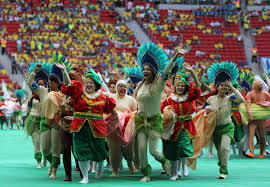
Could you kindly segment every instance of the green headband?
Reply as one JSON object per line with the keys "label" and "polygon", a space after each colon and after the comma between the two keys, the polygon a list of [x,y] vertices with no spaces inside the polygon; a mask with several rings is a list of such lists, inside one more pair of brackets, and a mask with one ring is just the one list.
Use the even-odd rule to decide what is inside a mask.
{"label": "green headband", "polygon": [[86,77],[85,75],[86,79],[87,80],[92,79],[97,85],[99,90],[101,87],[102,83],[97,73],[92,69],[91,69],[86,72]]}

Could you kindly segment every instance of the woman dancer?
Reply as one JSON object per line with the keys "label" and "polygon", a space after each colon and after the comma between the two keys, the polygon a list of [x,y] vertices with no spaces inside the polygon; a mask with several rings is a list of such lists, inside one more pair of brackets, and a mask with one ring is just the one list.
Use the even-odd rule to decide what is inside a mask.
{"label": "woman dancer", "polygon": [[193,103],[194,99],[195,100],[199,97],[200,93],[199,81],[193,70],[191,66],[187,65],[185,66],[186,71],[191,73],[191,75],[195,83],[188,83],[183,77],[174,84],[175,90],[168,99],[162,102],[161,111],[165,114],[168,109],[172,111],[177,117],[175,125],[173,129],[173,133],[168,140],[163,140],[164,153],[166,157],[171,161],[172,167],[172,176],[169,180],[177,180],[179,176],[178,175],[178,171],[181,168],[178,168],[178,161],[181,161],[183,166],[186,167],[186,161],[187,157],[193,156],[193,147],[191,139],[195,137],[197,133],[193,122],[191,116],[196,111],[196,107]]}
{"label": "woman dancer", "polygon": [[82,181],[79,183],[88,183],[88,172],[90,161],[96,161],[98,164],[96,178],[101,178],[103,171],[103,164],[104,160],[108,157],[108,153],[106,150],[106,144],[105,140],[106,132],[106,127],[103,118],[103,113],[111,113],[115,114],[114,109],[116,104],[114,99],[110,98],[102,93],[101,89],[101,81],[99,77],[92,68],[86,72],[86,78],[84,84],[77,81],[73,81],[71,82],[64,65],[58,64],[62,71],[64,78],[64,84],[61,89],[63,94],[70,96],[74,100],[73,105],[74,112],[73,116],[74,118],[70,127],[70,131],[73,135],[74,153],[79,162],[79,166],[81,170],[83,177]]}
{"label": "woman dancer", "polygon": [[[127,142],[127,145],[123,146],[118,142],[110,138],[107,138],[107,142],[109,147],[110,153],[110,162],[112,166],[113,171],[111,176],[115,177],[118,176],[118,170],[121,160],[121,153],[126,160],[129,168],[130,173],[133,174],[135,171],[133,159],[134,141],[132,140],[131,142]],[[137,109],[137,105],[136,100],[132,97],[127,95],[127,85],[125,81],[121,80],[119,80],[116,84],[116,94],[106,93],[105,94],[112,98],[116,101],[116,105],[115,110],[116,110],[118,114],[125,113],[127,113],[125,118],[125,123],[126,125],[128,121],[132,112],[135,112]],[[124,132],[125,130],[125,124],[122,128],[121,126],[121,131]]]}
{"label": "woman dancer", "polygon": [[171,169],[169,161],[165,159],[164,155],[158,151],[158,142],[160,135],[162,131],[162,123],[163,119],[160,111],[161,99],[162,92],[169,74],[173,68],[176,60],[179,55],[181,51],[178,51],[174,58],[169,62],[164,50],[158,46],[153,43],[144,43],[138,50],[138,62],[141,67],[143,72],[143,76],[144,80],[139,83],[135,91],[135,97],[138,103],[138,112],[136,116],[135,115],[136,132],[138,144],[139,159],[141,167],[141,171],[144,176],[140,181],[145,182],[150,181],[151,167],[148,163],[147,156],[147,145],[149,142],[149,150],[151,154],[155,159],[161,163],[163,168],[167,175],[170,175]]}
{"label": "woman dancer", "polygon": [[46,72],[51,72],[52,66],[52,64],[48,63],[38,64],[40,63],[34,63],[36,64],[35,65],[31,66],[35,68],[29,69],[30,74],[27,81],[27,85],[29,86],[32,91],[32,92],[36,94],[40,100],[41,111],[40,114],[40,125],[41,143],[42,143],[41,147],[43,155],[44,158],[49,161],[50,165],[49,169],[48,170],[48,174],[51,175],[52,171],[52,155],[50,151],[50,147],[49,150],[45,145],[45,141],[46,133],[43,133],[47,130],[51,128],[47,125],[45,118],[46,100],[47,98],[48,90],[46,87],[36,84],[34,81],[35,76],[41,71],[46,70]]}
{"label": "woman dancer", "polygon": [[[37,168],[42,168],[41,162],[42,158],[42,155],[40,151],[40,128],[41,112],[41,108],[40,99],[33,91],[32,96],[31,100],[30,98],[29,105],[30,113],[26,121],[26,125],[27,135],[32,137],[32,140],[34,148],[34,153],[35,153],[34,157],[36,160],[38,164]],[[46,70],[45,68],[37,73],[34,79],[35,83],[39,85],[40,86],[46,87],[48,80],[48,76],[50,72],[45,72]],[[30,69],[34,69],[35,68],[31,66],[35,66],[37,64],[32,64],[28,70],[31,71]],[[46,166],[46,162],[47,161],[43,162],[43,165]]]}
{"label": "woman dancer", "polygon": [[[230,144],[234,142],[234,126],[231,119],[231,113],[233,104],[238,104],[245,101],[240,92],[232,86],[232,81],[236,81],[238,74],[238,69],[236,65],[232,62],[228,63],[229,62],[222,62],[220,63],[216,63],[209,67],[207,72],[209,80],[214,83],[217,89],[217,95],[212,96],[206,100],[205,106],[210,105],[211,109],[215,111],[216,115],[216,121],[215,119],[216,124],[215,129],[213,134],[214,138],[214,143],[217,150],[218,160],[218,164],[220,167],[220,175],[219,179],[224,179],[227,177],[228,173],[227,167],[230,154],[229,152]],[[227,95],[228,89],[232,90],[233,95],[229,96]]]}

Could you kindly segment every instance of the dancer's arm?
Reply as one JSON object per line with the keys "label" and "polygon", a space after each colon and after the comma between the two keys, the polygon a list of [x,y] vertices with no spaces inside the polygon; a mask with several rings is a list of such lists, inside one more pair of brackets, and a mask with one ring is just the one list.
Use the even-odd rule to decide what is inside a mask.
{"label": "dancer's arm", "polygon": [[195,87],[198,88],[200,85],[200,83],[197,76],[193,70],[193,68],[188,64],[186,64],[185,67],[186,71],[190,72],[191,75],[195,83]]}

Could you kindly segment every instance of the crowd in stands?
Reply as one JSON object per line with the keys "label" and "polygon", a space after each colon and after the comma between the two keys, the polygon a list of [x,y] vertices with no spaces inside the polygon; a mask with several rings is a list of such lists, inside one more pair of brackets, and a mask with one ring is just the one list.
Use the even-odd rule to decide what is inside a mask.
{"label": "crowd in stands", "polygon": [[238,11],[233,4],[227,4],[213,7],[207,6],[203,6],[197,9],[191,10],[158,10],[153,2],[136,5],[134,16],[148,34],[152,40],[166,48],[169,55],[172,55],[177,48],[181,46],[185,48],[191,48],[191,53],[186,55],[185,59],[195,67],[197,67],[202,62],[208,65],[218,60],[231,60],[237,63],[243,68],[247,68],[247,64],[244,52],[243,45],[238,24],[239,20]]}
{"label": "crowd in stands", "polygon": [[[202,62],[208,65],[217,60],[231,60],[237,63],[242,67],[247,67],[247,65],[244,53],[243,44],[238,25],[239,17],[239,12],[232,1],[200,0],[188,1],[182,0],[167,0],[131,1],[119,0],[109,1],[87,0],[78,1],[72,0],[52,0],[36,1],[26,0],[24,1],[14,0],[13,3],[8,3],[4,0],[0,0],[1,5],[0,10],[0,36],[8,41],[7,46],[7,51],[9,55],[14,57],[17,69],[22,72],[28,66],[29,62],[40,61],[50,61],[52,52],[56,50],[63,54],[73,63],[80,63],[86,66],[94,66],[100,71],[106,71],[114,69],[118,70],[124,66],[133,64],[136,59],[137,48],[139,44],[131,30],[127,28],[125,22],[135,18],[141,25],[153,41],[160,44],[170,56],[174,53],[176,48],[180,47],[189,48],[192,52],[186,56],[186,61],[192,64],[196,67]],[[199,9],[178,11],[176,10],[161,10],[157,9],[157,4],[162,3],[187,3],[202,4]],[[240,15],[240,22],[249,29],[250,27],[249,19],[249,14],[242,13],[242,18]],[[126,10],[123,13],[123,20],[114,9],[120,6],[125,6]],[[269,11],[265,10],[260,19],[264,20],[269,18]],[[208,4],[220,5],[214,7],[208,6]],[[263,28],[268,29],[267,25]],[[10,24],[13,24],[12,30]],[[252,16],[256,16],[255,12]]]}
{"label": "crowd in stands", "polygon": [[[6,6],[1,6],[0,13],[1,33],[1,38],[5,37],[8,41],[8,53],[12,56],[14,56],[19,67],[23,69],[27,67],[29,62],[40,61],[50,61],[52,52],[56,50],[63,53],[72,63],[81,63],[87,65],[91,65],[100,68],[99,70],[107,70],[112,67],[116,66],[121,68],[127,64],[129,65],[135,60],[138,43],[132,31],[126,27],[125,23],[115,10],[115,3],[122,3],[119,1],[81,1],[77,4],[70,4],[66,7],[61,0],[48,0],[43,4],[37,5],[27,4],[27,1],[7,4],[3,1],[1,3]],[[10,33],[5,26],[5,22],[18,24],[19,28],[14,32]],[[98,66],[95,62],[99,62]]]}

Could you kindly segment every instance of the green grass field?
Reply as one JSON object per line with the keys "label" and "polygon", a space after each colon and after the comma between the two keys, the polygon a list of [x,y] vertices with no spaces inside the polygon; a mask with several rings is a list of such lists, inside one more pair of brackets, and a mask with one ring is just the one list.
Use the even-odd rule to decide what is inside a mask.
{"label": "green grass field", "polygon": [[179,180],[175,181],[170,181],[167,176],[160,176],[161,165],[150,156],[149,157],[149,162],[153,169],[151,182],[147,183],[138,182],[142,174],[129,175],[125,160],[124,163],[125,170],[120,171],[120,177],[116,178],[109,178],[110,173],[106,167],[105,170],[104,177],[98,180],[94,179],[94,174],[89,174],[89,184],[78,184],[80,178],[78,172],[73,171],[73,182],[64,182],[65,175],[63,165],[60,166],[57,173],[57,179],[53,180],[49,179],[47,172],[48,167],[40,169],[36,169],[36,163],[33,157],[33,147],[31,138],[26,139],[25,131],[21,130],[2,130],[0,133],[0,145],[1,149],[0,154],[0,187],[30,187],[53,186],[57,187],[62,186],[87,185],[100,187],[107,186],[111,187],[116,186],[124,186],[128,187],[141,186],[145,186],[168,187],[169,185],[178,186],[198,187],[225,186],[227,187],[232,186],[240,187],[241,186],[266,187],[270,187],[270,156],[260,160],[258,158],[254,159],[238,158],[232,156],[229,162],[229,177],[225,180],[218,180],[217,178],[219,175],[216,157],[211,159],[206,157],[199,158],[197,170],[195,171],[190,170],[190,175]]}

